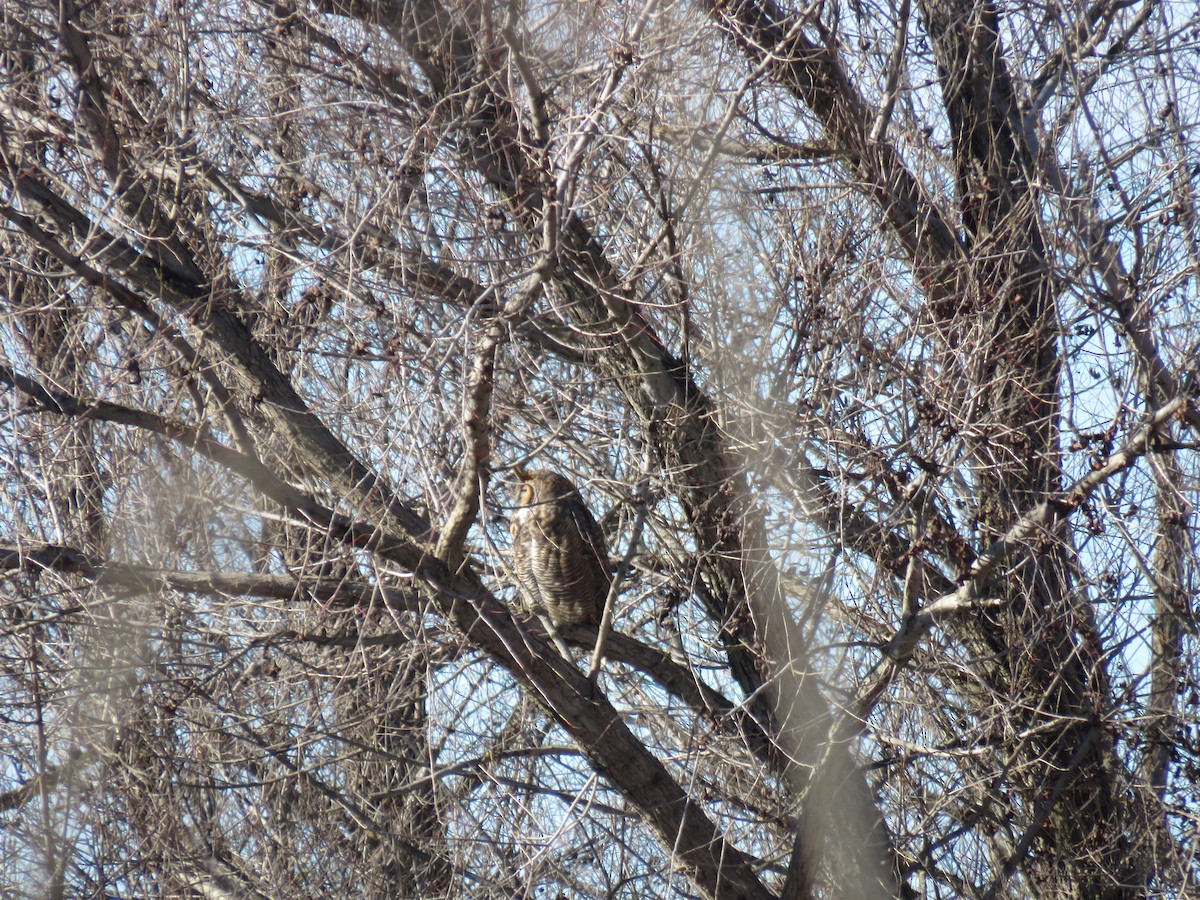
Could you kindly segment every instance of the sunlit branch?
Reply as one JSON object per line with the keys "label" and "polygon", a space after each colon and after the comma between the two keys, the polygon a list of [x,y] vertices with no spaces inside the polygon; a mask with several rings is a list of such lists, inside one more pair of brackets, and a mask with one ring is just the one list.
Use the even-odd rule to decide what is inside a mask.
{"label": "sunlit branch", "polygon": [[1188,404],[1184,398],[1177,398],[1154,412],[1136,435],[1098,467],[1059,495],[1049,498],[1021,518],[975,560],[964,583],[956,590],[938,597],[925,605],[904,623],[884,649],[885,658],[875,676],[864,683],[857,693],[847,722],[855,731],[865,727],[866,719],[896,674],[907,665],[920,640],[938,624],[952,617],[969,613],[982,607],[994,606],[1001,601],[987,596],[989,586],[1002,563],[1014,554],[1032,552],[1036,535],[1053,531],[1057,524],[1082,507],[1092,493],[1113,476],[1129,468],[1139,459],[1154,448],[1154,441],[1163,425],[1183,414]]}

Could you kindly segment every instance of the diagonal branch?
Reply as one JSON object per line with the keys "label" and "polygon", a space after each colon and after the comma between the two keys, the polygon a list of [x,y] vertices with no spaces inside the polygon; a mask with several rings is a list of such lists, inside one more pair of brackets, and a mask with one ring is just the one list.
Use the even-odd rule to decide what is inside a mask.
{"label": "diagonal branch", "polygon": [[87,29],[73,0],[61,0],[59,10],[59,38],[79,81],[78,113],[91,134],[92,142],[122,208],[148,236],[140,262],[152,270],[166,300],[208,339],[200,344],[205,351],[223,357],[241,379],[244,395],[259,401],[268,419],[296,452],[305,470],[328,478],[343,496],[358,500],[384,522],[405,532],[410,539],[427,540],[429,529],[426,519],[395,494],[385,479],[364,463],[314,414],[289,379],[276,366],[238,313],[241,292],[228,275],[215,280],[199,268],[182,240],[168,227],[171,220],[158,206],[154,194],[124,154],[101,73],[91,53]]}
{"label": "diagonal branch", "polygon": [[815,43],[793,24],[797,14],[786,14],[772,0],[703,0],[712,19],[754,63],[766,63],[769,74],[808,106],[821,122],[838,154],[855,172],[858,187],[878,203],[907,252],[920,281],[928,287],[932,300],[951,298],[957,282],[956,265],[963,251],[956,233],[912,172],[908,169],[894,146],[875,133],[880,116],[853,86],[833,47]]}
{"label": "diagonal branch", "polygon": [[1153,450],[1156,437],[1168,422],[1185,414],[1189,403],[1183,398],[1176,398],[1150,415],[1139,432],[1103,464],[1077,481],[1070,489],[1045,500],[1013,524],[1007,532],[991,544],[973,563],[964,582],[955,590],[934,599],[906,621],[884,649],[885,656],[875,677],[861,686],[850,708],[848,726],[860,732],[875,705],[893,679],[909,662],[920,640],[941,622],[985,605],[994,605],[997,601],[988,598],[988,589],[1001,565],[1014,554],[1031,552],[1034,543],[1029,539],[1051,530],[1081,507],[1094,492],[1111,477],[1131,467],[1140,458]]}
{"label": "diagonal branch", "polygon": [[[325,473],[346,497],[356,497],[417,539],[423,539],[430,529],[424,518],[401,500],[381,478],[363,464],[310,409],[234,311],[212,301],[210,285],[182,281],[155,266],[120,240],[96,242],[99,230],[87,218],[30,176],[6,171],[23,195],[36,200],[57,225],[87,248],[99,243],[99,252],[111,266],[131,255],[132,259],[122,270],[192,319],[201,333],[226,352],[221,362],[233,364],[242,381],[243,394],[262,400],[261,407],[302,455],[311,471]],[[120,281],[95,268],[39,226],[33,219],[5,204],[0,207],[0,213],[15,223],[42,247],[87,281],[109,292],[116,300],[139,314],[150,309],[147,303]]]}
{"label": "diagonal branch", "polygon": [[105,402],[86,403],[47,389],[5,368],[0,377],[40,402],[46,410],[68,416],[84,416],[135,425],[167,436],[243,477],[254,489],[308,522],[321,525],[333,539],[368,550],[414,577],[423,595],[476,646],[488,654],[536,696],[580,746],[600,774],[609,779],[683,865],[708,897],[770,898],[746,857],[725,840],[699,804],[692,800],[663,765],[630,730],[610,702],[583,673],[517,625],[505,605],[487,590],[478,576],[470,567],[452,568],[441,559],[403,537],[335,513],[308,494],[283,481],[259,461],[232,450],[190,428],[155,415]]}
{"label": "diagonal branch", "polygon": [[[732,672],[764,726],[772,720],[752,617],[745,610],[754,593],[745,576],[747,522],[757,517],[737,473],[737,465],[722,440],[714,403],[694,382],[684,362],[672,356],[629,293],[626,280],[607,257],[602,243],[574,209],[555,210],[561,200],[551,194],[555,179],[539,169],[549,163],[521,140],[518,112],[479,75],[475,37],[442,3],[431,0],[410,3],[321,0],[321,9],[385,29],[408,52],[452,110],[460,115],[462,156],[502,194],[512,214],[556,252],[545,277],[567,298],[579,332],[589,336],[589,349],[596,349],[596,363],[624,396],[646,432],[673,492],[680,498],[700,545],[713,549],[703,560],[715,605],[706,612],[722,626],[721,635]],[[545,225],[559,222],[553,241],[546,241]]]}

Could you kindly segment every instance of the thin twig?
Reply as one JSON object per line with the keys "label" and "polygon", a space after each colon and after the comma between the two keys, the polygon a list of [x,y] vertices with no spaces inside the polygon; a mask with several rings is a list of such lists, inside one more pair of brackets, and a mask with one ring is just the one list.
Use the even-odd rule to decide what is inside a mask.
{"label": "thin twig", "polygon": [[861,686],[839,728],[859,733],[885,689],[907,664],[920,640],[938,623],[973,610],[999,604],[999,600],[986,597],[987,588],[999,566],[1016,551],[1030,548],[1029,537],[1048,530],[1080,508],[1097,488],[1114,475],[1128,468],[1153,448],[1153,442],[1161,427],[1173,418],[1182,415],[1187,406],[1187,399],[1180,397],[1161,407],[1151,415],[1136,435],[1102,465],[1076,482],[1069,490],[1048,498],[1020,519],[1001,537],[990,545],[973,563],[966,579],[958,589],[936,598],[907,619],[883,649],[884,658],[877,667],[875,676]]}
{"label": "thin twig", "polygon": [[639,547],[642,533],[649,509],[648,482],[644,480],[635,489],[636,514],[628,547],[618,567],[605,600],[598,634],[587,677],[594,683],[603,660],[603,656],[608,634],[611,628],[616,598],[619,594],[620,588],[631,567],[631,562]]}

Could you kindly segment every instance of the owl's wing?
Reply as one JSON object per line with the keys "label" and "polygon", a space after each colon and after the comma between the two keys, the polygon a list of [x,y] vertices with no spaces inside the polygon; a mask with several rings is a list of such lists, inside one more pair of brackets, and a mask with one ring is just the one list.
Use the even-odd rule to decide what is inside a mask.
{"label": "owl's wing", "polygon": [[606,541],[600,527],[587,507],[580,501],[573,499],[567,503],[573,524],[583,544],[583,552],[587,563],[599,577],[604,585],[611,584],[611,568]]}

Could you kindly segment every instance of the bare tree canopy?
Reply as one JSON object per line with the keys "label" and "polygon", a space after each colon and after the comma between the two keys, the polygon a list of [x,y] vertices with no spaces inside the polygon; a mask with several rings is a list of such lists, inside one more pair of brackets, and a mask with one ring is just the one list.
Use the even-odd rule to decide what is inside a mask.
{"label": "bare tree canopy", "polygon": [[[9,897],[408,898],[1175,898],[1200,895],[1200,647],[1195,510],[1200,462],[1200,10],[1181,0],[847,2],[519,0],[211,0],[0,3],[0,759],[0,892]],[[549,631],[520,601],[510,532],[520,483],[536,470],[559,473],[555,527],[575,536],[577,556],[538,581],[556,619]],[[525,554],[566,553],[548,529]],[[520,522],[550,521],[526,492]],[[571,596],[570,572],[586,573],[589,596]]]}

